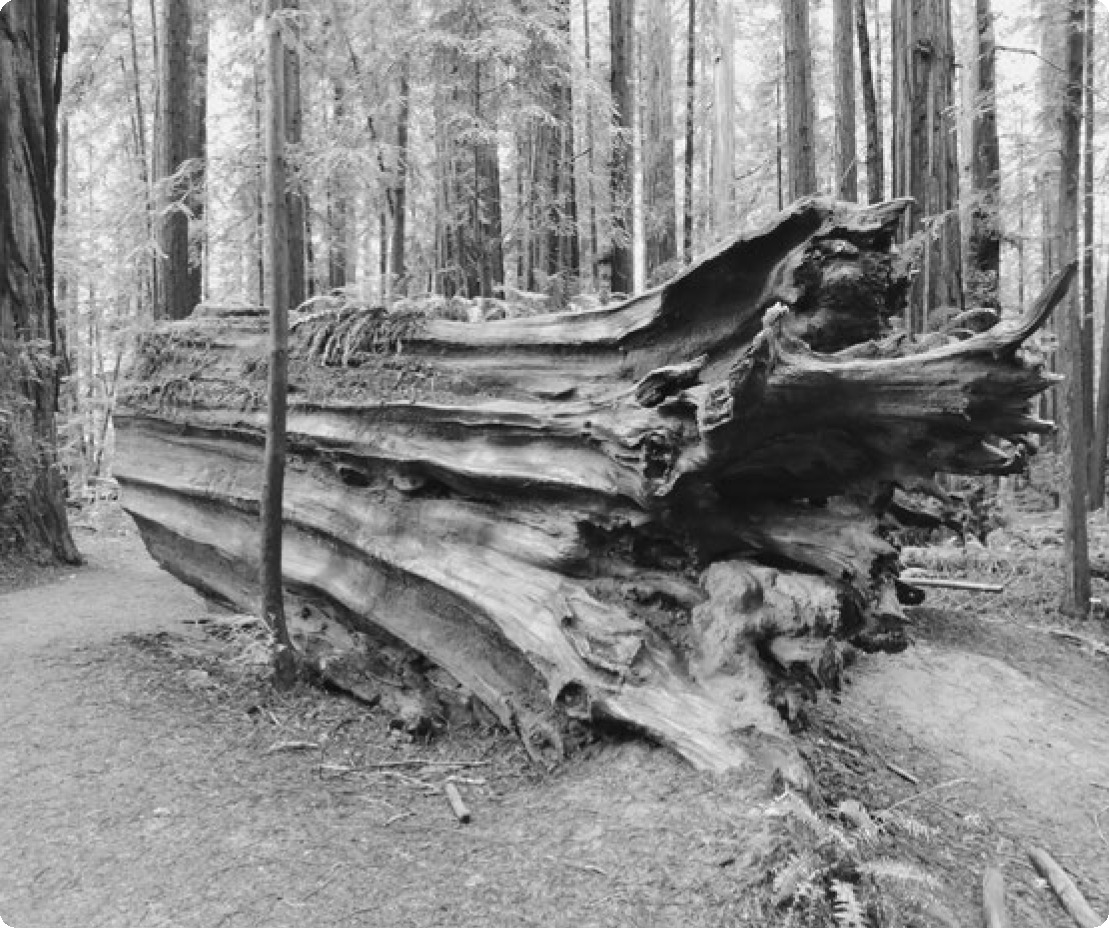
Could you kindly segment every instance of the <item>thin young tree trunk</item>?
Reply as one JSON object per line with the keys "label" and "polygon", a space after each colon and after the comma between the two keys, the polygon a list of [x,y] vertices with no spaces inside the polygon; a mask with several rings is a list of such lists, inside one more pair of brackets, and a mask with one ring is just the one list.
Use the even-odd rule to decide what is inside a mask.
{"label": "thin young tree trunk", "polygon": [[268,409],[264,458],[264,479],[261,500],[260,576],[262,617],[275,636],[273,659],[275,685],[282,689],[292,686],[297,676],[296,659],[285,616],[282,571],[283,511],[288,373],[288,228],[285,153],[286,130],[284,108],[285,49],[280,24],[282,0],[266,0],[266,85],[265,182],[266,244],[270,302],[270,338],[268,380]]}
{"label": "thin young tree trunk", "polygon": [[[591,257],[590,270],[591,279],[596,286],[599,242],[597,215],[596,168],[596,141],[597,135],[595,129],[592,96],[587,94],[585,105],[585,119],[588,149],[587,164],[587,194],[589,205],[589,253]],[[582,0],[582,12],[584,55],[584,66],[587,77],[591,79],[593,75],[590,12],[589,0]]]}
{"label": "thin young tree trunk", "polygon": [[[139,157],[139,174],[147,200],[143,220],[147,242],[153,239],[154,228],[152,220],[152,210],[155,204],[152,176],[153,166],[146,133],[146,114],[143,102],[137,35],[134,16],[134,0],[127,0],[127,10],[130,51],[130,66],[131,88],[135,113],[136,135]],[[147,267],[140,281],[143,301],[152,313],[158,292],[157,282],[158,260],[152,254]]]}
{"label": "thin young tree trunk", "polygon": [[186,203],[189,212],[188,227],[190,258],[187,275],[189,303],[194,307],[204,299],[204,284],[208,250],[205,218],[207,178],[207,85],[209,50],[209,19],[208,0],[192,0],[193,6],[190,18],[189,65],[189,127],[186,157],[195,167],[191,173],[190,190]]}
{"label": "thin young tree trunk", "polygon": [[[1093,443],[1094,461],[1090,492],[1092,509],[1103,507],[1105,502],[1105,474],[1107,450],[1109,443],[1109,322],[1109,286],[1106,286],[1101,337],[1101,364],[1099,374],[1097,411],[1095,434]],[[1109,265],[1106,269],[1106,278],[1109,282]]]}
{"label": "thin young tree trunk", "polygon": [[714,97],[711,201],[713,234],[715,239],[731,233],[734,219],[735,105],[735,66],[734,62],[735,44],[734,10],[732,0],[717,0],[716,15],[716,30],[718,50],[713,70]]}
{"label": "thin young tree trunk", "polygon": [[391,277],[390,292],[394,294],[399,290],[405,290],[406,264],[406,225],[409,127],[410,90],[409,81],[410,62],[407,53],[401,61],[398,82],[398,103],[396,125],[396,159],[393,177],[393,211],[391,231],[390,265],[387,271]]}
{"label": "thin young tree trunk", "polygon": [[865,0],[856,0],[855,13],[859,53],[860,75],[866,131],[867,196],[870,203],[881,202],[884,197],[885,180],[884,171],[883,133],[875,87]]}
{"label": "thin young tree trunk", "polygon": [[[349,267],[350,263],[348,224],[348,179],[344,170],[333,171],[327,190],[328,202],[328,288],[332,290],[342,289],[350,283]],[[345,87],[341,79],[337,78],[332,82],[333,110],[333,131],[341,132],[345,114]]]}
{"label": "thin young tree trunk", "polygon": [[812,81],[812,68],[808,0],[782,0],[782,24],[784,47],[787,141],[790,199],[794,200],[816,192],[817,182],[814,131],[814,114],[815,102]]}
{"label": "thin young tree trunk", "polygon": [[853,202],[858,200],[858,172],[856,146],[856,112],[855,105],[853,0],[833,0],[833,41],[836,143],[834,164],[837,197]]}
{"label": "thin young tree trunk", "polygon": [[632,181],[633,162],[632,139],[635,123],[635,101],[632,82],[632,70],[634,59],[634,0],[610,0],[610,83],[614,110],[613,114],[610,177],[612,196],[611,288],[614,292],[631,293],[633,289],[633,214]]}
{"label": "thin young tree trunk", "polygon": [[968,250],[969,263],[967,288],[974,304],[993,307],[999,306],[997,290],[1000,265],[1000,153],[997,124],[995,66],[996,48],[991,0],[976,0],[977,41],[974,72],[974,103],[972,110],[971,155],[972,198]]}
{"label": "thin young tree trunk", "polygon": [[[1089,611],[1090,581],[1086,516],[1087,510],[1088,471],[1087,436],[1084,417],[1080,303],[1076,287],[1072,286],[1062,309],[1060,328],[1061,357],[1064,365],[1066,399],[1060,441],[1065,454],[1064,483],[1065,494],[1064,559],[1067,575],[1061,607],[1064,612],[1084,617]],[[1058,112],[1060,163],[1058,220],[1060,233],[1059,256],[1063,267],[1077,261],[1079,221],[1080,127],[1082,112],[1082,90],[1084,43],[1082,24],[1084,0],[1067,0],[1066,9],[1064,55],[1064,92]]]}
{"label": "thin young tree trunk", "polygon": [[688,0],[688,24],[686,42],[686,110],[684,163],[683,218],[683,235],[682,258],[687,263],[692,263],[694,246],[694,230],[693,177],[695,158],[695,135],[697,4],[696,0]]}

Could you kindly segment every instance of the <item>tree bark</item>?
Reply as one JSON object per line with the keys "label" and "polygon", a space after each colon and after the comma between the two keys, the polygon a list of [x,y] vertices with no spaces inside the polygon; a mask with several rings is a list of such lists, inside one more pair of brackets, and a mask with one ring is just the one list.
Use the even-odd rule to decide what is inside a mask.
{"label": "tree bark", "polygon": [[866,128],[867,150],[866,157],[868,202],[880,203],[884,196],[885,183],[883,138],[871,59],[869,30],[867,25],[866,0],[856,0],[855,13],[859,52],[860,74]]}
{"label": "tree bark", "polygon": [[[304,190],[304,180],[298,164],[287,171],[289,183],[286,198],[286,211],[288,227],[288,299],[291,307],[297,307],[308,298],[308,282],[306,244],[306,198]],[[298,152],[303,138],[303,114],[300,59],[295,43],[285,43],[283,84],[285,96],[284,105],[286,137],[289,146]],[[299,11],[299,0],[285,0],[284,9]],[[299,23],[294,18],[284,26],[295,33]],[[287,169],[289,160],[287,154],[285,159]]]}
{"label": "tree bark", "polygon": [[815,100],[812,81],[812,64],[808,0],[782,0],[782,24],[784,44],[787,144],[789,175],[789,191],[791,200],[815,193],[817,188],[814,128],[815,118]]}
{"label": "tree bark", "polygon": [[898,197],[911,196],[916,204],[908,218],[905,234],[921,270],[914,284],[908,321],[912,332],[926,331],[931,316],[940,308],[958,313],[963,307],[960,235],[958,213],[958,167],[952,86],[954,61],[949,0],[894,0],[892,7],[893,194]]}
{"label": "tree bark", "polygon": [[714,96],[712,168],[712,227],[716,240],[734,234],[735,214],[734,166],[735,160],[735,28],[733,0],[718,0],[716,11],[716,30],[718,48],[713,70]]}
{"label": "tree bark", "polygon": [[261,617],[274,634],[274,683],[280,688],[290,688],[296,681],[297,665],[285,613],[283,570],[283,507],[287,438],[288,345],[289,279],[287,194],[285,159],[286,129],[284,80],[287,62],[281,22],[282,0],[266,0],[265,174],[266,241],[269,306],[268,396],[264,456],[264,472],[260,503],[259,583],[261,594]]}
{"label": "tree bark", "polygon": [[55,417],[58,389],[58,324],[53,292],[54,274],[55,173],[57,164],[57,110],[61,87],[61,69],[67,41],[66,4],[57,0],[27,0],[8,5],[0,14],[0,268],[5,268],[0,277],[0,553],[70,563],[81,560],[68,530],[65,511],[65,488],[57,460]]}
{"label": "tree bark", "polygon": [[406,53],[400,64],[396,124],[396,157],[392,182],[394,210],[392,218],[389,272],[392,278],[391,292],[398,288],[404,288],[407,271],[406,262],[407,186],[409,151],[410,82],[410,59]]}
{"label": "tree bark", "polygon": [[998,281],[1000,269],[1000,153],[997,124],[995,68],[996,51],[991,0],[976,0],[977,44],[974,73],[975,94],[972,115],[971,161],[972,196],[968,250],[969,263],[967,285],[968,294],[973,304],[998,309]]}
{"label": "tree bark", "polygon": [[157,318],[182,319],[189,315],[199,300],[196,277],[190,271],[189,216],[197,181],[194,169],[192,134],[194,116],[190,102],[191,73],[189,48],[191,31],[190,0],[164,0],[160,26],[161,41],[160,108],[156,176],[161,187],[159,227],[160,267],[157,275],[159,294],[154,311]]}
{"label": "tree bark", "polygon": [[853,0],[833,0],[833,43],[836,146],[834,163],[837,196],[841,199],[854,202],[858,200],[858,172],[856,146],[856,121],[854,67],[854,31]]}
{"label": "tree bark", "polygon": [[[1065,378],[1065,409],[1059,441],[1068,462],[1064,472],[1065,508],[1064,539],[1064,558],[1068,572],[1061,607],[1065,612],[1084,617],[1089,612],[1090,580],[1086,516],[1088,501],[1088,434],[1085,427],[1084,382],[1080,304],[1076,288],[1071,288],[1059,323],[1061,353]],[[1068,265],[1077,262],[1080,159],[1084,41],[1082,24],[1085,0],[1067,0],[1064,58],[1064,92],[1059,109],[1060,171],[1059,198],[1060,260]]]}
{"label": "tree bark", "polygon": [[670,0],[651,0],[646,6],[644,41],[640,58],[645,92],[643,136],[644,156],[644,192],[646,271],[648,278],[660,267],[673,264],[677,256],[676,202],[672,50]]}
{"label": "tree bark", "polygon": [[[1093,0],[1087,0],[1084,12],[1084,36],[1083,117],[1084,122],[1082,211],[1083,227],[1081,260],[1082,294],[1082,345],[1084,381],[1083,386],[1084,412],[1087,436],[1096,436],[1094,382],[1095,360],[1094,262],[1095,188],[1094,136],[1096,113],[1094,102],[1094,58],[1096,23],[1096,12]],[[1089,454],[1090,488],[1089,504],[1092,511],[1101,508],[1104,496],[1104,459],[1092,445]]]}
{"label": "tree bark", "polygon": [[611,272],[611,288],[613,292],[627,294],[634,290],[633,273],[632,133],[635,127],[635,101],[631,72],[635,54],[634,31],[634,0],[610,0],[610,81],[613,112],[610,171],[612,203],[612,231],[609,261]]}
{"label": "tree bark", "polygon": [[[739,238],[659,290],[598,310],[465,324],[412,310],[321,311],[300,316],[292,337],[289,483],[285,499],[286,593],[297,646],[325,668],[365,666],[384,650],[411,647],[433,661],[521,736],[531,753],[549,759],[566,755],[588,722],[609,721],[640,730],[709,770],[763,762],[795,772],[797,757],[770,702],[788,706],[795,685],[838,685],[849,641],[867,649],[902,646],[896,598],[897,555],[882,527],[898,510],[895,483],[934,472],[1006,473],[1022,466],[1028,435],[1051,427],[1028,415],[1028,399],[1051,382],[1018,347],[1042,322],[1073,275],[1062,275],[1028,315],[963,341],[941,334],[919,345],[886,332],[907,288],[900,260],[889,252],[905,203],[866,208],[807,199],[757,233]],[[211,309],[208,316],[145,337],[118,425],[124,498],[156,559],[208,595],[239,603],[253,595],[257,440],[265,419],[259,357],[263,320]]]}
{"label": "tree bark", "polygon": [[686,40],[686,108],[683,191],[683,240],[682,251],[683,261],[688,264],[693,261],[694,237],[694,219],[693,186],[695,157],[695,119],[696,85],[697,0],[688,0],[688,24]]}

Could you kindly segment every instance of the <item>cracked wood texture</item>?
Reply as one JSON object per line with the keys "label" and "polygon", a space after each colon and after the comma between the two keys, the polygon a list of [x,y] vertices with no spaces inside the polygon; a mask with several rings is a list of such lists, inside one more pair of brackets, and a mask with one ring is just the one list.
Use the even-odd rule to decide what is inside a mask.
{"label": "cracked wood texture", "polygon": [[[811,198],[801,201],[765,228],[737,239],[658,290],[599,310],[472,323],[401,309],[344,308],[299,316],[292,331],[284,572],[294,639],[322,673],[402,648],[427,658],[519,735],[534,756],[563,757],[600,721],[619,723],[669,746],[702,769],[723,770],[755,762],[804,779],[781,717],[793,714],[796,694],[837,683],[852,648],[898,647],[897,548],[888,538],[901,484],[938,472],[1011,473],[1048,425],[1029,414],[1029,399],[1053,381],[1019,346],[1041,323],[1070,281],[1061,274],[1026,318],[976,334],[934,335],[916,342],[888,330],[908,290],[906,270],[889,248],[906,202],[864,207]],[[165,325],[142,339],[118,421],[118,480],[149,549],[165,568],[214,599],[254,611],[257,597],[258,509],[265,410],[265,319],[258,311],[202,308],[189,320]]]}

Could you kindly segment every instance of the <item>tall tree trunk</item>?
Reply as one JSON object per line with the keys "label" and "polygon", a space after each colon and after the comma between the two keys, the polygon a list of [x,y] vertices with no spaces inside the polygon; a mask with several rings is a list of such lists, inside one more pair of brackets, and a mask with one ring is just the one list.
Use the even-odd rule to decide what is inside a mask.
{"label": "tall tree trunk", "polygon": [[[481,139],[470,143],[474,181],[469,199],[469,215],[470,229],[468,245],[464,252],[470,256],[466,261],[467,296],[493,298],[504,282],[504,272],[500,170],[499,153],[495,141]],[[481,62],[475,62],[473,66],[471,108],[474,129],[487,126],[487,115],[484,109],[484,102],[487,95],[483,81],[484,75]]]}
{"label": "tall tree trunk", "polygon": [[260,504],[260,576],[262,617],[274,634],[274,683],[286,689],[295,683],[297,673],[295,656],[285,616],[282,572],[284,475],[286,451],[286,417],[288,374],[288,337],[289,283],[287,193],[285,162],[286,125],[284,80],[286,61],[279,14],[282,9],[282,0],[266,0],[266,51],[265,175],[266,250],[269,281],[267,291],[270,297],[270,342],[268,372],[268,407],[264,459],[264,478]]}
{"label": "tall tree trunk", "polygon": [[[1096,25],[1096,14],[1093,0],[1086,0],[1084,11],[1084,38],[1083,113],[1084,127],[1082,179],[1082,225],[1083,229],[1081,258],[1082,308],[1083,399],[1086,434],[1092,438],[1095,434],[1094,367],[1095,320],[1094,303],[1094,264],[1095,184],[1094,134],[1096,113],[1094,102],[1094,48]],[[1091,509],[1101,508],[1104,492],[1104,461],[1091,445],[1089,459],[1091,490],[1089,504]],[[1100,466],[1101,474],[1095,473]]]}
{"label": "tall tree trunk", "polygon": [[734,224],[735,100],[735,20],[732,0],[717,0],[715,31],[718,45],[713,70],[714,100],[712,166],[712,227],[715,240],[732,233]]}
{"label": "tall tree trunk", "polygon": [[192,172],[188,198],[190,259],[188,271],[188,301],[194,306],[203,300],[208,247],[205,216],[206,208],[207,166],[207,87],[209,48],[209,17],[208,0],[192,0],[193,6],[190,19],[189,64],[189,128],[186,156],[195,167]]}
{"label": "tall tree trunk", "polygon": [[[1064,562],[1067,566],[1067,577],[1061,607],[1067,613],[1085,616],[1089,610],[1090,582],[1086,517],[1088,461],[1084,411],[1080,303],[1076,286],[1071,286],[1059,320],[1061,356],[1065,378],[1065,406],[1060,439],[1067,465],[1064,469],[1065,499]],[[1058,112],[1060,163],[1058,225],[1060,234],[1058,254],[1062,267],[1077,261],[1079,221],[1079,191],[1084,39],[1082,24],[1084,0],[1067,0],[1064,24],[1064,92]]]}
{"label": "tall tree trunk", "polygon": [[410,62],[409,57],[406,53],[401,61],[399,73],[395,144],[396,148],[394,170],[392,179],[393,201],[389,274],[392,278],[390,292],[395,293],[397,289],[405,289],[404,280],[406,276],[406,221],[408,162],[409,154]]}
{"label": "tall tree trunk", "polygon": [[915,202],[906,224],[906,236],[915,249],[921,269],[912,289],[908,323],[913,332],[925,331],[930,314],[939,307],[962,308],[961,243],[958,214],[958,165],[953,116],[953,84],[954,60],[949,0],[894,0],[892,7],[893,113],[893,196],[911,196]]}
{"label": "tall tree trunk", "polygon": [[977,49],[974,59],[974,104],[972,108],[971,153],[972,196],[968,250],[969,262],[967,288],[973,303],[981,306],[998,307],[998,281],[1000,266],[1000,154],[997,123],[995,71],[996,49],[991,0],[976,0]]}
{"label": "tall tree trunk", "polygon": [[833,0],[833,44],[835,100],[835,118],[836,140],[834,165],[837,197],[853,202],[858,200],[858,172],[856,146],[856,112],[855,105],[853,0]]}
{"label": "tall tree trunk", "polygon": [[[126,8],[129,34],[131,91],[135,115],[135,133],[138,155],[139,175],[147,200],[147,207],[144,211],[144,226],[147,242],[153,238],[152,210],[155,205],[155,199],[152,178],[153,167],[146,129],[146,111],[143,100],[138,40],[134,16],[134,0],[127,0]],[[157,282],[158,259],[152,255],[140,278],[141,299],[152,316],[158,293]]]}
{"label": "tall tree trunk", "polygon": [[783,32],[788,164],[789,168],[789,191],[791,200],[815,193],[817,188],[814,130],[814,117],[815,101],[813,89],[808,0],[782,0],[782,28]]}
{"label": "tall tree trunk", "polygon": [[67,42],[66,4],[57,0],[18,0],[0,11],[0,205],[0,337],[0,442],[0,550],[76,564],[80,559],[66,523],[64,482],[57,466],[55,419],[57,399],[58,328],[53,290],[54,263],[55,175],[57,156],[57,115],[62,60]]}
{"label": "tall tree trunk", "polygon": [[[297,307],[308,298],[306,243],[306,199],[304,191],[304,180],[298,166],[297,170],[286,172],[291,174],[286,200],[286,213],[288,233],[288,299],[290,307]],[[298,152],[303,134],[303,112],[300,59],[295,43],[286,43],[284,50],[284,108],[286,141]],[[299,10],[299,0],[285,0],[284,9]],[[285,159],[288,170],[288,155]]]}
{"label": "tall tree trunk", "polygon": [[684,163],[683,218],[683,233],[682,256],[686,263],[692,263],[694,246],[694,227],[693,178],[695,158],[695,118],[696,86],[697,0],[688,0],[688,24],[686,41],[686,109]]}
{"label": "tall tree trunk", "polygon": [[881,202],[884,197],[885,182],[883,140],[882,127],[875,88],[866,9],[866,0],[856,0],[855,14],[859,53],[860,77],[865,118],[867,147],[866,152],[868,202],[873,203]]}
{"label": "tall tree trunk", "polygon": [[[349,209],[349,179],[344,169],[333,170],[327,189],[328,241],[328,289],[333,290],[345,288],[351,282],[350,267],[348,215]],[[341,133],[346,111],[346,91],[342,79],[336,78],[332,85],[333,107],[332,113],[334,132]]]}
{"label": "tall tree trunk", "polygon": [[676,186],[674,156],[674,124],[671,20],[669,0],[651,0],[646,5],[644,39],[640,59],[645,92],[644,118],[642,135],[644,151],[644,198],[646,253],[646,273],[648,277],[659,267],[674,261],[677,255],[676,200]]}
{"label": "tall tree trunk", "polygon": [[632,135],[635,123],[635,102],[631,73],[634,60],[634,0],[610,0],[610,81],[613,111],[610,177],[612,197],[611,288],[613,292],[630,293],[633,289],[632,236],[633,232],[632,201]]}
{"label": "tall tree trunk", "polygon": [[[589,272],[595,286],[597,281],[599,239],[597,214],[596,165],[596,143],[597,135],[594,124],[594,109],[591,95],[587,94],[585,105],[585,122],[587,138],[587,168],[586,191],[589,207],[588,230],[590,263]],[[593,76],[590,7],[588,0],[582,0],[582,12],[584,59],[584,68],[588,80],[592,81]]]}
{"label": "tall tree trunk", "polygon": [[159,244],[162,255],[158,276],[159,294],[155,309],[157,318],[182,319],[188,316],[196,304],[195,280],[190,273],[188,208],[191,199],[192,177],[185,164],[191,153],[191,129],[189,41],[190,37],[190,0],[164,0],[160,28],[161,40],[160,111],[156,174],[162,188],[161,213],[159,223]]}

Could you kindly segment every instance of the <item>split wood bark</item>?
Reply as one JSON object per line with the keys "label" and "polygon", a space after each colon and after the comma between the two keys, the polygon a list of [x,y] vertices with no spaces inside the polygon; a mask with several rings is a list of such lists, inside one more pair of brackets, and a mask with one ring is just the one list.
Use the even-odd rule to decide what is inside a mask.
{"label": "split wood bark", "polygon": [[[415,651],[450,675],[463,700],[478,700],[544,761],[565,756],[594,721],[622,724],[664,743],[703,769],[766,764],[803,783],[804,771],[773,702],[788,709],[796,691],[838,684],[853,649],[904,648],[896,590],[897,550],[888,537],[894,484],[939,471],[1002,474],[1018,470],[1048,424],[1029,414],[1029,399],[1054,381],[1021,347],[1063,295],[1074,269],[1061,273],[1026,315],[969,337],[934,334],[922,344],[888,332],[887,320],[901,311],[907,270],[890,250],[905,202],[866,207],[813,199],[800,202],[761,231],[738,238],[663,287],[599,310],[468,323],[409,309],[345,308],[302,314],[293,323],[284,542],[286,600],[296,646],[326,674],[407,679]],[[167,569],[212,597],[248,608],[254,600],[255,538],[265,394],[265,321],[249,312],[211,309],[143,337],[119,418],[118,478],[149,550]]]}

